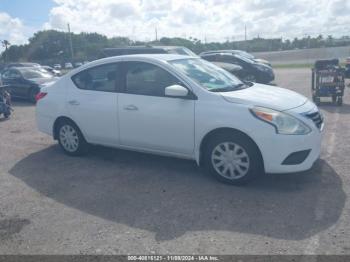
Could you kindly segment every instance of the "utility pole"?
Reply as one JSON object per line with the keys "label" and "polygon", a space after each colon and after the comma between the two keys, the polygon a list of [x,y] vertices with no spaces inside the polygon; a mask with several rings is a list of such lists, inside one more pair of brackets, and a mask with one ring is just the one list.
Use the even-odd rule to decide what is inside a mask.
{"label": "utility pole", "polygon": [[72,40],[70,28],[70,24],[68,23],[67,27],[68,25],[69,40],[70,49],[72,62],[73,62],[74,58],[74,54]]}
{"label": "utility pole", "polygon": [[155,29],[155,37],[156,41],[158,41],[158,37],[157,26]]}

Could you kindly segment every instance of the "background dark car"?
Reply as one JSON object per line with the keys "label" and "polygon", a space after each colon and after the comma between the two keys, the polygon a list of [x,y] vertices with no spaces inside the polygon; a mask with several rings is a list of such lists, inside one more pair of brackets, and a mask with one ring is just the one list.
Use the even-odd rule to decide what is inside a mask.
{"label": "background dark car", "polygon": [[99,55],[99,58],[104,58],[108,57],[125,55],[140,54],[175,54],[193,56],[198,56],[186,47],[176,46],[128,46],[130,47],[112,48],[106,48],[101,51]]}
{"label": "background dark car", "polygon": [[11,63],[6,65],[5,69],[13,68],[16,67],[16,68],[21,67],[33,67],[37,68],[41,67],[41,65],[37,63],[23,62],[20,62],[16,63]]}
{"label": "background dark car", "polygon": [[207,51],[200,53],[200,56],[207,54],[218,53],[226,53],[235,55],[239,55],[239,56],[247,58],[254,61],[258,63],[261,63],[269,66],[272,67],[271,63],[268,61],[263,59],[257,58],[254,55],[242,50],[217,50],[213,51]]}
{"label": "background dark car", "polygon": [[49,82],[55,81],[56,78],[51,74],[43,72],[34,68],[26,67],[13,67],[5,69],[2,73],[1,78],[3,83],[6,87],[7,91],[11,94],[12,97],[18,97],[27,99],[32,102],[35,102],[35,97],[40,90],[41,86]]}
{"label": "background dark car", "polygon": [[62,75],[61,71],[49,66],[41,66],[43,69],[52,74],[55,76],[60,76]]}
{"label": "background dark car", "polygon": [[240,73],[240,78],[244,81],[254,82],[266,84],[274,80],[275,76],[273,70],[270,66],[263,64],[239,55],[227,53],[208,53],[203,55],[202,53],[201,58],[211,62],[216,62],[233,64],[242,67],[242,71]]}
{"label": "background dark car", "polygon": [[239,78],[240,78],[241,80],[244,75],[244,71],[242,67],[238,65],[228,63],[220,62],[211,62],[214,64],[229,72]]}

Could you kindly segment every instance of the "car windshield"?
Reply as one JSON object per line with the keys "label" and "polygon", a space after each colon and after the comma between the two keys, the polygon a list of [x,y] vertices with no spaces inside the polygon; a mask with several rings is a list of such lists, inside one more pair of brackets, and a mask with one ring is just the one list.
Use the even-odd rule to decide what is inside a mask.
{"label": "car windshield", "polygon": [[253,55],[243,51],[238,51],[240,52],[236,53],[242,57],[249,59],[255,59],[255,57]]}
{"label": "car windshield", "polygon": [[255,61],[244,56],[240,55],[235,55],[235,57],[242,60],[247,63],[252,64],[256,63],[255,62]]}
{"label": "car windshield", "polygon": [[246,87],[244,83],[234,76],[226,71],[222,69],[211,63],[201,59],[182,59],[178,60],[175,60],[168,62],[181,71],[204,88],[210,91],[215,92],[225,92],[232,91]]}
{"label": "car windshield", "polygon": [[48,73],[42,72],[38,70],[28,69],[19,69],[19,70],[24,78],[27,79],[44,78],[52,78],[52,75]]}

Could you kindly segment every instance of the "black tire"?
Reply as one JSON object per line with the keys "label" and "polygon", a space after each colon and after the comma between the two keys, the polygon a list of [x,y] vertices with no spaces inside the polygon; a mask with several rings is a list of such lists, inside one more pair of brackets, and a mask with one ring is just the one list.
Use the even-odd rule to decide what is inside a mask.
{"label": "black tire", "polygon": [[[257,177],[260,174],[264,174],[263,164],[259,149],[257,147],[250,139],[243,135],[238,133],[232,133],[226,132],[217,135],[210,139],[204,149],[203,156],[203,165],[206,170],[213,175],[218,180],[225,183],[236,185],[243,185]],[[245,152],[247,156],[246,161],[242,156],[240,163],[249,164],[248,167],[242,170],[246,173],[242,176],[238,175],[239,171],[237,167],[233,167],[234,164],[230,163],[231,167],[229,171],[228,169],[225,176],[219,173],[218,163],[213,158],[217,157],[216,153],[219,146],[222,150],[225,143],[232,147],[228,150],[236,150],[240,154],[240,148]],[[234,161],[234,158],[228,158],[231,160],[224,160],[226,161]],[[222,172],[227,168],[224,165]],[[244,166],[240,166],[241,171]],[[214,167],[214,163],[216,163],[216,167]],[[223,160],[217,160],[222,162]],[[231,174],[227,174],[228,171]],[[235,146],[239,146],[236,148]]]}
{"label": "black tire", "polygon": [[320,97],[315,97],[317,96],[313,97],[313,100],[316,105],[320,105],[321,101],[320,102]]}
{"label": "black tire", "polygon": [[338,106],[342,106],[343,102],[343,101],[342,97],[338,97],[337,100],[337,104]]}
{"label": "black tire", "polygon": [[[57,134],[57,138],[60,146],[64,153],[71,156],[80,156],[85,154],[88,150],[88,146],[89,146],[77,125],[72,121],[68,120],[61,120],[58,124],[56,130]],[[73,147],[74,141],[71,148],[68,145],[68,141],[66,136],[66,141],[64,135],[66,129],[71,130],[72,130],[72,137],[71,135],[72,140],[76,141],[77,145]]]}
{"label": "black tire", "polygon": [[336,104],[338,99],[337,100],[337,96],[335,94],[334,96],[333,94],[332,99],[333,104]]}
{"label": "black tire", "polygon": [[36,96],[38,92],[37,91],[35,88],[34,88],[30,89],[30,90],[28,94],[28,98],[30,102],[35,103],[36,103]]}

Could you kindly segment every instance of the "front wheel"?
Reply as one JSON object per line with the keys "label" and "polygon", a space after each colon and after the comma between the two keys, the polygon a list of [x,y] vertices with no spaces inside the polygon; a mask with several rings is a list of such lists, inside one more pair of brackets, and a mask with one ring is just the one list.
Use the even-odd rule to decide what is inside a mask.
{"label": "front wheel", "polygon": [[78,156],[83,154],[87,151],[88,145],[88,144],[82,134],[78,127],[72,122],[70,121],[61,121],[57,129],[58,135],[58,141],[61,147],[66,154],[73,156]]}
{"label": "front wheel", "polygon": [[258,149],[254,143],[243,135],[237,134],[222,134],[210,140],[206,148],[204,163],[209,171],[219,180],[223,182],[237,185],[246,183],[256,177],[259,173],[263,173],[263,169],[262,160]]}

